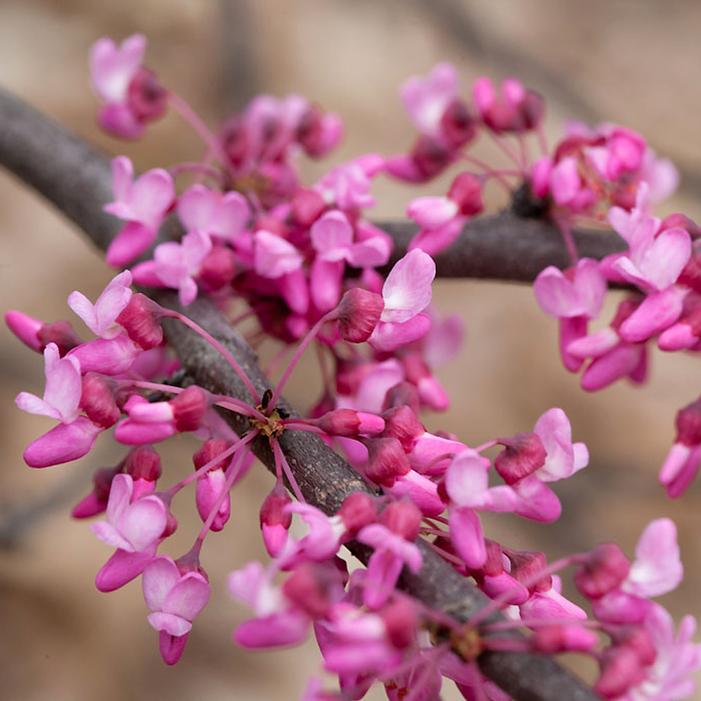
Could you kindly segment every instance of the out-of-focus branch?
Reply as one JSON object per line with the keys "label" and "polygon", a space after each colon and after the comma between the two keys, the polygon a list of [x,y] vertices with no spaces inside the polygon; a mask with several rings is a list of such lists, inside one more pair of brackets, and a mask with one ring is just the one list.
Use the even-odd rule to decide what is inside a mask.
{"label": "out-of-focus branch", "polygon": [[[118,227],[114,219],[103,212],[102,206],[111,199],[110,171],[107,159],[58,125],[5,92],[0,91],[0,163],[38,191],[83,230],[98,247],[105,249]],[[525,653],[489,652],[478,658],[482,670],[517,701],[593,701],[598,697],[580,681],[549,657]],[[348,493],[370,489],[349,465],[315,435],[288,430],[282,437],[281,444],[306,500],[328,513],[334,513]],[[404,574],[401,583],[403,588],[430,607],[448,610],[460,620],[466,620],[487,602],[485,596],[422,542],[420,546],[425,564],[418,575]],[[165,324],[169,341],[191,379],[212,392],[247,399],[247,393],[241,381],[218,353],[198,336],[171,320]],[[255,354],[209,301],[202,299],[181,310],[174,294],[162,293],[157,298],[160,303],[186,313],[230,349],[256,387],[261,390],[270,386],[257,363]],[[270,470],[274,464],[267,442],[259,441],[254,446],[255,453]],[[230,423],[239,434],[248,429],[242,417],[229,414]],[[351,544],[351,550],[364,562],[367,558],[368,550]]]}

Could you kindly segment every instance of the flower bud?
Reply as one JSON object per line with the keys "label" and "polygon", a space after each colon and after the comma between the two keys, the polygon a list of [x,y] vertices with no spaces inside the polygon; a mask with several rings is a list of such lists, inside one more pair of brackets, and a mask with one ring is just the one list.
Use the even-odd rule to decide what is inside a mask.
{"label": "flower bud", "polygon": [[363,492],[354,492],[344,499],[338,513],[346,529],[346,533],[349,537],[353,537],[364,527],[373,523],[377,520],[377,503],[375,498],[368,494]]}
{"label": "flower bud", "polygon": [[560,624],[538,627],[531,638],[531,643],[536,651],[546,654],[554,654],[568,652],[589,652],[598,644],[598,637],[595,632],[584,627],[574,624],[569,625]]}
{"label": "flower bud", "polygon": [[17,338],[30,348],[38,352],[44,351],[38,337],[39,332],[44,324],[42,321],[35,319],[19,311],[14,310],[10,310],[5,313],[5,322],[7,326]]}
{"label": "flower bud", "polygon": [[59,349],[59,353],[62,357],[71,350],[81,344],[81,341],[74,330],[70,322],[66,321],[58,321],[43,324],[38,333],[38,338],[42,351],[50,343],[55,343]]}
{"label": "flower bud", "polygon": [[176,429],[180,432],[193,431],[198,429],[208,405],[207,397],[202,389],[196,386],[191,386],[169,401],[172,408]]}
{"label": "flower bud", "polygon": [[280,553],[287,540],[287,532],[292,522],[292,514],[287,511],[285,507],[293,502],[282,486],[277,484],[267,496],[261,506],[259,517],[263,540],[267,551],[271,557],[277,557]]}
{"label": "flower bud", "polygon": [[367,435],[381,434],[385,427],[384,419],[376,414],[341,408],[326,413],[313,423],[330,435],[349,437],[355,437],[360,434]]}
{"label": "flower bud", "polygon": [[379,518],[379,522],[393,532],[406,540],[412,541],[416,539],[419,533],[422,516],[421,511],[410,501],[403,500],[390,502],[381,513]]}
{"label": "flower bud", "polygon": [[677,433],[676,442],[691,447],[701,444],[701,399],[693,402],[679,410],[676,416],[675,422]]}
{"label": "flower bud", "polygon": [[394,438],[376,438],[365,441],[369,454],[365,472],[366,477],[380,486],[391,487],[399,476],[407,474],[411,468],[409,461],[399,441]]}
{"label": "flower bud", "polygon": [[482,181],[470,172],[463,172],[456,176],[452,183],[448,192],[448,197],[454,201],[458,206],[461,214],[465,216],[472,216],[483,211],[484,207],[482,196]]}
{"label": "flower bud", "polygon": [[80,402],[80,407],[93,423],[104,428],[108,428],[112,426],[119,420],[121,413],[115,400],[112,388],[102,375],[90,372],[82,378],[82,390]]}
{"label": "flower bud", "polygon": [[307,563],[301,563],[283,583],[282,590],[286,598],[308,614],[313,619],[321,618],[327,614],[341,588],[340,574],[334,569],[317,564]]}
{"label": "flower bud", "polygon": [[156,482],[160,477],[162,473],[161,459],[158,453],[153,447],[144,445],[131,450],[124,461],[123,471],[131,476],[134,481],[141,480]]}
{"label": "flower bud", "polygon": [[453,154],[451,150],[434,139],[422,134],[416,141],[410,155],[415,166],[423,181],[429,180],[436,176],[446,168],[451,162],[453,158]]}
{"label": "flower bud", "polygon": [[655,661],[658,654],[651,636],[647,629],[644,625],[632,625],[621,628],[615,628],[610,634],[616,646],[626,646],[633,650],[643,666],[651,666]]}
{"label": "flower bud", "polygon": [[626,693],[629,689],[642,681],[645,675],[644,669],[634,650],[626,646],[610,648],[604,652],[600,660],[600,675],[593,690],[605,699],[615,699]]}
{"label": "flower bud", "polygon": [[512,485],[531,474],[544,465],[547,454],[539,436],[534,433],[519,433],[512,437],[498,439],[499,443],[506,447],[495,459],[494,466],[497,472],[508,485]]}
{"label": "flower bud", "polygon": [[395,599],[382,608],[378,613],[384,622],[387,638],[394,647],[401,650],[412,646],[416,639],[419,621],[417,607],[409,598],[402,596]]}
{"label": "flower bud", "polygon": [[607,543],[595,547],[588,555],[586,560],[577,571],[574,578],[575,583],[580,592],[590,599],[598,599],[619,586],[627,576],[630,569],[630,563],[618,545]]}
{"label": "flower bud", "polygon": [[[195,452],[192,458],[195,469],[198,470],[208,463],[212,461],[231,447],[231,442],[221,439],[209,439],[203,443],[199,450]],[[227,467],[228,457],[213,464],[209,471],[219,469],[223,470]]]}
{"label": "flower bud", "polygon": [[230,284],[234,277],[236,270],[236,258],[234,252],[226,246],[222,245],[214,245],[209,253],[202,262],[197,279],[202,282],[207,289],[215,291],[220,289]]}
{"label": "flower bud", "polygon": [[536,551],[517,551],[507,550],[506,554],[511,563],[511,576],[528,588],[531,592],[542,592],[550,590],[552,586],[552,577],[548,574],[544,574],[538,578],[539,572],[544,572],[547,568],[547,561],[544,553]]}
{"label": "flower bud", "polygon": [[447,143],[453,148],[460,148],[473,140],[477,132],[477,123],[464,101],[455,98],[446,108],[441,118],[440,125],[442,135]]}
{"label": "flower bud", "polygon": [[93,476],[93,488],[91,492],[73,507],[71,514],[73,518],[80,519],[92,517],[104,512],[107,506],[112,481],[114,477],[120,470],[120,466],[117,467],[103,468],[96,470]]}
{"label": "flower bud", "polygon": [[410,452],[414,445],[417,437],[425,433],[425,428],[409,405],[400,405],[392,408],[384,412],[383,417],[385,421],[385,428],[382,436],[396,438],[401,444],[405,452]]}
{"label": "flower bud", "polygon": [[160,313],[156,304],[140,292],[132,295],[128,304],[119,315],[116,320],[126,331],[130,339],[146,350],[159,346],[163,339],[163,331],[159,323]]}
{"label": "flower bud", "polygon": [[319,218],[326,208],[326,204],[322,196],[316,190],[300,188],[295,194],[291,202],[291,211],[294,219],[301,227],[309,227]]}
{"label": "flower bud", "polygon": [[141,123],[155,120],[163,116],[167,107],[168,93],[151,70],[141,67],[129,83],[127,94],[127,102],[130,109]]}
{"label": "flower bud", "polygon": [[420,409],[420,402],[417,388],[409,382],[402,382],[393,386],[386,392],[383,404],[383,410],[387,410],[392,408],[406,405],[418,416]]}
{"label": "flower bud", "polygon": [[353,288],[345,293],[337,309],[339,331],[344,340],[353,343],[360,343],[368,340],[372,334],[380,319],[384,306],[383,298],[378,294],[359,288]]}

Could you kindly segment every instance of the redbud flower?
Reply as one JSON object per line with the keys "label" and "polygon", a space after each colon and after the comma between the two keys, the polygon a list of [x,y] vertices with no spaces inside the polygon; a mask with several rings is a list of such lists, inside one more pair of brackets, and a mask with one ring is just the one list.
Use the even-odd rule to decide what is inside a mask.
{"label": "redbud flower", "polygon": [[73,291],[68,298],[68,304],[75,313],[83,320],[86,325],[96,336],[107,339],[113,338],[119,335],[122,331],[117,319],[128,304],[132,296],[131,283],[132,277],[130,271],[124,271],[119,274],[107,285],[93,305],[80,291]]}
{"label": "redbud flower", "polygon": [[170,665],[177,663],[181,656],[194,619],[207,604],[210,594],[210,587],[207,580],[200,571],[183,570],[170,558],[162,556],[154,559],[143,571],[143,592],[146,603],[151,612],[148,616],[148,622],[159,634],[160,651],[165,662]]}
{"label": "redbud flower", "polygon": [[519,133],[537,128],[542,118],[544,110],[544,104],[541,96],[530,90],[526,90],[518,80],[511,78],[504,80],[501,84],[501,93],[497,93],[491,80],[486,77],[479,77],[473,85],[473,98],[482,119],[486,126],[496,133],[511,132]]}
{"label": "redbud flower", "polygon": [[30,348],[38,352],[43,352],[49,343],[55,343],[59,349],[59,353],[62,357],[70,350],[81,343],[69,321],[62,321],[50,323],[43,322],[16,310],[11,310],[5,313],[5,322],[8,327],[17,338]]}
{"label": "redbud flower", "polygon": [[384,306],[380,321],[369,341],[376,349],[388,351],[421,338],[429,331],[430,319],[421,312],[430,304],[432,291],[431,287],[436,271],[435,264],[430,256],[419,249],[414,249],[397,262],[385,280],[382,291]]}
{"label": "redbud flower", "polygon": [[696,475],[701,465],[701,400],[697,400],[678,411],[676,418],[676,427],[677,433],[675,441],[666,458],[659,475],[660,482],[666,487],[668,495],[674,497],[680,496],[684,492]]}
{"label": "redbud flower", "polygon": [[183,225],[187,231],[197,230],[214,237],[233,243],[238,235],[243,232],[250,216],[250,209],[246,200],[240,193],[235,191],[222,193],[199,184],[195,184],[182,193],[178,199],[177,208],[178,215]]}
{"label": "redbud flower", "polygon": [[173,180],[168,172],[162,169],[153,169],[134,179],[133,165],[127,157],[121,156],[112,160],[112,168],[114,201],[105,206],[105,210],[128,223],[111,242],[106,255],[107,262],[114,267],[121,267],[133,260],[147,249],[154,241],[158,230],[175,197]]}
{"label": "redbud flower", "polygon": [[[211,530],[216,532],[221,531],[230,518],[231,503],[229,494],[223,495],[226,485],[225,469],[228,463],[225,458],[222,462],[216,463],[198,478],[196,488],[196,504],[199,515],[203,522],[206,522],[212,510],[218,505],[217,513],[210,526]],[[219,439],[209,439],[201,447],[193,456],[194,469],[199,469],[227,450],[231,444],[227,441]]]}
{"label": "redbud flower", "polygon": [[292,515],[286,508],[292,501],[282,485],[277,484],[266,497],[260,509],[260,524],[264,545],[271,558],[280,556],[287,541],[288,533],[292,520]]}
{"label": "redbud flower", "polygon": [[124,138],[137,138],[143,133],[145,123],[161,116],[165,110],[166,93],[151,72],[141,66],[147,42],[142,35],[136,34],[125,39],[119,47],[109,38],[101,38],[92,46],[90,56],[90,70],[94,88],[100,97],[106,102],[99,115],[100,125],[107,131]]}

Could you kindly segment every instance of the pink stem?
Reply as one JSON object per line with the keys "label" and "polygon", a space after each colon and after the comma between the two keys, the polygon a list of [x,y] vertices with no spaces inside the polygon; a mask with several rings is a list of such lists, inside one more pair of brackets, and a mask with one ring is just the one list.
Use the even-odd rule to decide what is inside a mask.
{"label": "pink stem", "polygon": [[256,403],[260,403],[260,397],[252,383],[230,351],[220,342],[190,318],[178,312],[162,308],[162,312],[164,316],[174,318],[190,328],[203,338],[223,356],[242,381]]}
{"label": "pink stem", "polygon": [[576,265],[579,259],[578,257],[578,253],[570,225],[569,223],[559,218],[557,218],[555,223],[561,234],[573,266]]}
{"label": "pink stem", "polygon": [[492,140],[509,159],[513,161],[517,168],[523,173],[523,169],[518,154],[500,137],[488,130],[487,132]]}
{"label": "pink stem", "polygon": [[464,568],[465,566],[464,562],[458,557],[446,551],[433,543],[426,541],[429,546],[430,547],[443,558],[450,562],[451,562]]}
{"label": "pink stem", "polygon": [[271,443],[276,463],[279,463],[290,484],[290,485],[295,496],[301,503],[307,503],[296,480],[288,463],[280,445],[278,439],[271,439]]}
{"label": "pink stem", "polygon": [[474,449],[475,452],[480,453],[498,444],[496,440],[492,440],[484,443],[480,445],[475,448]]}
{"label": "pink stem", "polygon": [[185,162],[174,165],[167,170],[175,177],[183,173],[194,173],[214,179],[221,184],[222,177],[220,172],[216,168],[197,162]]}
{"label": "pink stem", "polygon": [[174,497],[179,491],[208,471],[212,466],[225,459],[237,451],[241,447],[241,442],[238,442],[228,448],[207,463],[178,482],[168,489],[166,493],[170,498]]}
{"label": "pink stem", "polygon": [[538,139],[539,145],[541,151],[543,156],[547,156],[549,152],[547,141],[544,130],[541,123],[539,123],[536,129],[536,134]]}
{"label": "pink stem", "polygon": [[302,356],[308,346],[318,333],[323,325],[325,323],[333,318],[333,311],[318,320],[316,323],[296,348],[295,352],[283,374],[279,380],[274,390],[269,406],[271,409],[275,408],[280,397],[282,390]]}
{"label": "pink stem", "polygon": [[183,98],[171,92],[169,95],[169,100],[171,105],[180,115],[194,130],[212,153],[216,155],[223,165],[228,165],[228,157],[218,139],[210,130],[205,123]]}
{"label": "pink stem", "polygon": [[239,450],[256,438],[259,432],[253,431],[245,436],[237,445],[239,449],[232,458],[232,462],[226,471],[226,480],[224,486],[220,495],[209,514],[198,535],[196,541],[204,541],[217,514],[224,500],[228,494],[243,464],[243,458],[246,451]]}

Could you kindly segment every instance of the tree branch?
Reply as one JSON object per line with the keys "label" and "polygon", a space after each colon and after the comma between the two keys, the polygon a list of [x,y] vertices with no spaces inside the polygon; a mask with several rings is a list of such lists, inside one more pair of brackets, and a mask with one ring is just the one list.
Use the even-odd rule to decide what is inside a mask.
{"label": "tree branch", "polygon": [[[87,234],[98,247],[104,250],[118,229],[120,224],[101,209],[111,198],[111,180],[108,160],[80,139],[6,92],[0,90],[0,163],[45,197]],[[306,499],[329,514],[334,513],[348,494],[359,490],[370,491],[368,486],[344,460],[315,435],[288,430],[282,437],[281,443],[296,479]],[[492,653],[484,653],[479,659],[482,670],[517,701],[595,701],[598,697],[580,681],[549,657],[525,653]],[[401,584],[404,589],[430,607],[447,610],[464,622],[486,603],[486,597],[425,544],[420,542],[424,565],[419,575],[404,573]],[[164,325],[169,341],[192,380],[212,392],[247,399],[247,393],[241,381],[218,353],[199,337],[173,320],[167,320]],[[185,309],[180,308],[173,293],[160,293],[156,297],[161,304],[185,312],[229,348],[260,391],[270,385],[258,366],[255,354],[209,301],[202,298]],[[255,453],[269,469],[273,469],[272,455],[267,442],[257,441],[254,446]],[[226,417],[237,432],[242,433],[248,428],[245,419],[229,413]],[[352,543],[349,548],[364,562],[369,551]],[[524,230],[536,232],[529,222]],[[511,235],[520,235],[520,230],[514,228]],[[487,229],[482,229],[484,237],[491,235]],[[543,236],[546,241],[551,235],[545,231]]]}

